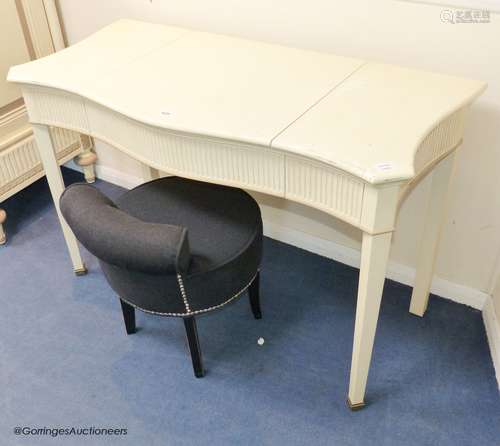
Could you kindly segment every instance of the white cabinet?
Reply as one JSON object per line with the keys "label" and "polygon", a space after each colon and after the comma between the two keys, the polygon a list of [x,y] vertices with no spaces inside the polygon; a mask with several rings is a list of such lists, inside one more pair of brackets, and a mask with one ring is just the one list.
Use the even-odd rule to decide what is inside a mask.
{"label": "white cabinet", "polygon": [[[1,0],[0,5],[0,61],[0,207],[2,202],[44,175],[43,167],[41,163],[31,127],[28,122],[25,106],[19,89],[15,84],[5,82],[9,66],[23,63],[52,53],[64,47],[64,40],[55,0]],[[91,182],[95,180],[93,165],[96,157],[92,150],[93,146],[91,139],[76,132],[54,127],[51,132],[59,163],[62,164],[76,156],[76,161],[83,166],[87,181]],[[4,224],[8,214],[0,208],[0,245],[6,242]]]}

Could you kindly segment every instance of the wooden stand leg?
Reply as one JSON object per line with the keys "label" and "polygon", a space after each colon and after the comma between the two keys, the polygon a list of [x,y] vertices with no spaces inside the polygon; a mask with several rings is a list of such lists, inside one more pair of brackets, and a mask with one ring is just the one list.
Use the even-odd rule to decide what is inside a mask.
{"label": "wooden stand leg", "polygon": [[7,216],[6,211],[2,209],[0,209],[0,245],[5,244],[6,242],[6,234],[3,225],[6,220]]}
{"label": "wooden stand leg", "polygon": [[258,272],[248,290],[250,303],[253,315],[255,319],[261,319],[262,315],[260,305],[260,295],[259,291],[260,285],[260,273]]}
{"label": "wooden stand leg", "polygon": [[193,317],[185,317],[183,319],[186,331],[187,338],[190,352],[192,360],[193,370],[196,377],[200,378],[204,376],[204,372],[202,360],[201,350],[199,342],[195,318]]}
{"label": "wooden stand leg", "polygon": [[427,308],[431,284],[433,276],[435,260],[440,236],[446,208],[446,201],[454,159],[454,152],[438,164],[433,171],[431,190],[423,236],[419,249],[416,272],[416,277],[411,299],[410,310],[411,313],[419,316],[423,316]]}
{"label": "wooden stand leg", "polygon": [[83,168],[84,176],[87,183],[94,183],[96,179],[95,170],[95,165],[97,158],[97,156],[93,150],[93,146],[90,137],[82,134],[80,138],[83,149],[82,153],[78,155],[75,159],[75,163]]}
{"label": "wooden stand leg", "polygon": [[84,166],[83,165],[84,176],[87,183],[91,184],[95,182],[96,178],[94,164],[90,164],[92,165]]}
{"label": "wooden stand leg", "polygon": [[363,234],[361,262],[358,291],[356,315],[348,400],[348,404],[351,409],[355,410],[364,406],[364,397],[375,335],[389,254],[392,235],[392,232],[377,235]]}
{"label": "wooden stand leg", "polygon": [[82,260],[76,238],[61,214],[59,207],[59,200],[61,195],[65,188],[61,172],[56,159],[54,148],[48,126],[37,124],[32,125],[39,152],[45,171],[47,179],[55,206],[73,265],[74,270],[76,274],[80,275],[85,273],[86,269]]}

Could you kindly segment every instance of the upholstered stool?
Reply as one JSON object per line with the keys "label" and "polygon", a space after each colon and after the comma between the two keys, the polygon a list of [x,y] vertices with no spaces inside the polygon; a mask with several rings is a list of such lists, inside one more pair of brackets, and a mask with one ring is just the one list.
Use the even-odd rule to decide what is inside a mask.
{"label": "upholstered stool", "polygon": [[259,207],[253,198],[243,190],[173,177],[167,177],[144,184],[123,194],[115,203],[94,187],[84,183],[73,184],[66,189],[60,200],[61,212],[81,243],[98,258],[105,276],[111,286],[120,298],[127,334],[135,333],[135,308],[154,314],[183,318],[188,339],[195,375],[200,378],[204,373],[194,316],[221,308],[236,298],[248,288],[251,306],[255,318],[261,318],[259,302],[259,269],[262,251],[262,222]]}

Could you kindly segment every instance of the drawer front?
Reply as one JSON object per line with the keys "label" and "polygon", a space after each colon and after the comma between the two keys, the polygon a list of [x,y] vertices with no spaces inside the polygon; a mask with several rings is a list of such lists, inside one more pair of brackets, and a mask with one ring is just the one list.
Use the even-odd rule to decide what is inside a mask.
{"label": "drawer front", "polygon": [[291,155],[286,155],[286,179],[285,198],[296,201],[321,210],[353,224],[358,224],[361,218],[364,190],[365,186],[362,181],[336,168],[297,156]]}
{"label": "drawer front", "polygon": [[89,127],[84,104],[84,100],[79,96],[57,90],[41,87],[23,86],[22,91],[25,102],[28,112],[30,122],[42,124],[69,129],[84,133],[88,133]]}
{"label": "drawer front", "polygon": [[252,146],[218,139],[185,134],[148,126],[102,107],[95,103],[87,102],[86,105],[91,135],[108,143],[135,158],[165,172],[189,178],[244,188],[284,197],[284,155],[267,147]]}
{"label": "drawer front", "polygon": [[427,166],[438,160],[456,147],[460,142],[463,135],[466,109],[462,108],[449,116],[436,126],[423,140],[415,152],[414,165],[414,169],[416,175],[425,170]]}

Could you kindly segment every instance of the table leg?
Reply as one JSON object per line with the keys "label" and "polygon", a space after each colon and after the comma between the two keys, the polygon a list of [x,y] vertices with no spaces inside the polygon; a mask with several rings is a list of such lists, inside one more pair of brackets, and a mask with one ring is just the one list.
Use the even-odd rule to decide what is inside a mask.
{"label": "table leg", "polygon": [[160,178],[160,174],[159,170],[149,166],[145,164],[142,164],[142,168],[143,176],[144,181],[151,181]]}
{"label": "table leg", "polygon": [[348,398],[348,405],[353,410],[361,408],[365,405],[364,398],[379,312],[391,242],[392,232],[377,235],[363,234],[361,260],[353,347]]}
{"label": "table leg", "polygon": [[49,186],[66,242],[73,265],[74,270],[77,275],[81,275],[86,273],[86,269],[81,257],[77,241],[73,233],[64,219],[59,208],[59,199],[65,187],[60,169],[56,157],[52,140],[48,126],[37,124],[32,124],[34,134]]}
{"label": "table leg", "polygon": [[413,289],[409,311],[413,314],[423,316],[427,308],[431,284],[433,276],[435,260],[441,231],[445,215],[447,193],[449,188],[449,184],[454,160],[454,153],[445,158],[434,168],[430,195],[423,235],[420,245],[417,263],[415,283]]}
{"label": "table leg", "polygon": [[6,234],[2,224],[4,224],[7,217],[7,213],[2,209],[0,207],[0,245],[5,244],[7,239],[6,238]]}

